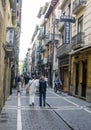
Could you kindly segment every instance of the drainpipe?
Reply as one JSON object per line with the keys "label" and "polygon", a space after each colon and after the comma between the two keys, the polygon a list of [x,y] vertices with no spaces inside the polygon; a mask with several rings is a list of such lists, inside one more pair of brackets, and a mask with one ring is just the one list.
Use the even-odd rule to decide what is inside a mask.
{"label": "drainpipe", "polygon": [[[69,78],[68,91],[68,95],[70,95],[70,91],[71,79],[71,55],[69,53]],[[71,48],[71,44],[72,32],[72,24],[70,24],[70,46]],[[72,12],[73,4],[73,0],[71,0],[71,5],[70,16],[72,16]]]}
{"label": "drainpipe", "polygon": [[55,54],[55,51],[54,53],[55,49],[55,17],[54,15],[53,24],[53,40],[52,38],[53,42],[53,53],[52,66],[53,75],[52,76],[52,86],[54,89],[54,82],[55,76],[54,67],[55,61],[54,63],[55,57],[54,58]]}

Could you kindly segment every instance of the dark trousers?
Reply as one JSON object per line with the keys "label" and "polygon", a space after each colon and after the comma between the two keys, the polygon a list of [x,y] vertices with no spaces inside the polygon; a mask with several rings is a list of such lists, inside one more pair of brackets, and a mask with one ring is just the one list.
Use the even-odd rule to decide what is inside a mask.
{"label": "dark trousers", "polygon": [[39,105],[42,106],[42,100],[43,102],[43,106],[45,106],[46,100],[46,92],[43,92],[39,93]]}

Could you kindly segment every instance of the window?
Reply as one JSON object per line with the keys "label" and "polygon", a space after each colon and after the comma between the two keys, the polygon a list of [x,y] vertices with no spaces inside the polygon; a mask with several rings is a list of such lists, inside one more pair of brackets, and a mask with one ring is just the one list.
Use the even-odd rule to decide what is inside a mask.
{"label": "window", "polygon": [[81,16],[78,20],[78,33],[81,32],[83,32],[83,16]]}
{"label": "window", "polygon": [[70,17],[71,9],[71,4],[69,4],[68,9],[68,14]]}

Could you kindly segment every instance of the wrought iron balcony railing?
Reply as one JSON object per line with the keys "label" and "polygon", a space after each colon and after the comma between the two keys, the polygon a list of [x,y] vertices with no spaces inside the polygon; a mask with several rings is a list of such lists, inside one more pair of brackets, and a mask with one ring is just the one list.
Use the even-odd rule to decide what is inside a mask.
{"label": "wrought iron balcony railing", "polygon": [[76,35],[72,37],[72,42],[71,40],[72,44],[72,49],[75,49],[73,50],[83,47],[85,42],[84,40],[85,36],[85,33],[83,32],[81,32]]}
{"label": "wrought iron balcony railing", "polygon": [[38,36],[38,39],[41,40],[45,38],[45,35],[43,31],[41,31]]}
{"label": "wrought iron balcony railing", "polygon": [[76,14],[77,13],[86,6],[86,0],[75,0],[73,3],[73,13]]}
{"label": "wrought iron balcony railing", "polygon": [[47,62],[50,63],[52,63],[53,57],[53,53],[51,53],[47,58]]}
{"label": "wrought iron balcony railing", "polygon": [[13,57],[15,54],[15,46],[16,48],[15,43],[15,29],[12,27],[7,27],[6,34],[6,44],[4,48],[5,48],[6,53],[8,57]]}
{"label": "wrought iron balcony railing", "polygon": [[46,42],[45,46],[48,46],[49,44],[49,42],[50,44],[52,40],[49,32],[48,34],[47,32],[46,36],[46,40],[45,38]]}
{"label": "wrought iron balcony railing", "polygon": [[57,57],[63,56],[64,55],[68,55],[71,50],[71,45],[69,44],[62,44],[57,50]]}
{"label": "wrought iron balcony railing", "polygon": [[60,34],[56,34],[50,33],[51,34],[47,34],[46,37],[46,44],[44,45],[48,46],[50,42],[51,43],[58,43],[59,42]]}
{"label": "wrought iron balcony railing", "polygon": [[41,52],[44,52],[46,50],[46,46],[44,44],[41,48]]}

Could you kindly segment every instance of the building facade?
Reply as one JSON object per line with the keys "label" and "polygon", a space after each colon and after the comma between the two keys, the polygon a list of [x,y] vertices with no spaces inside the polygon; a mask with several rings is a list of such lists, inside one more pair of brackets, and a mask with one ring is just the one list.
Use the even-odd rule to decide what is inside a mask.
{"label": "building facade", "polygon": [[[19,47],[19,39],[20,35],[21,21],[21,10],[22,1],[18,1],[14,0],[15,1],[9,0],[0,0],[0,78],[0,109],[0,111],[7,98],[12,92],[12,86],[13,88],[15,84],[14,82],[15,76],[18,70],[18,65]],[[17,21],[17,16],[20,19],[18,20]]]}
{"label": "building facade", "polygon": [[75,22],[72,27],[72,46],[71,59],[72,64],[71,69],[71,86],[70,90],[72,94],[85,99],[88,101],[91,101],[91,66],[91,39],[91,21],[90,17],[91,4],[91,0],[78,1],[76,0],[73,3],[73,11],[72,11],[75,16]]}
{"label": "building facade", "polygon": [[[91,60],[90,62],[91,56],[91,31],[90,18],[91,0],[52,0],[48,5],[48,6],[41,7],[38,13],[38,17],[41,18],[42,16],[42,22],[41,26],[39,25],[40,30],[39,28],[38,34],[36,37],[38,45],[40,45],[38,49],[40,50],[40,55],[37,55],[38,62],[37,67],[38,65],[37,71],[40,70],[41,74],[46,74],[47,78],[48,76],[49,84],[50,86],[54,87],[54,82],[55,76],[57,73],[63,83],[62,88],[63,91],[75,96],[83,98],[88,101],[91,101],[91,73],[90,75],[91,69]],[[39,54],[37,53],[36,53],[36,49],[34,49],[34,53],[32,54]],[[45,7],[47,8],[44,14],[44,11]],[[37,59],[33,59],[33,62]],[[35,68],[34,66],[31,67]]]}

